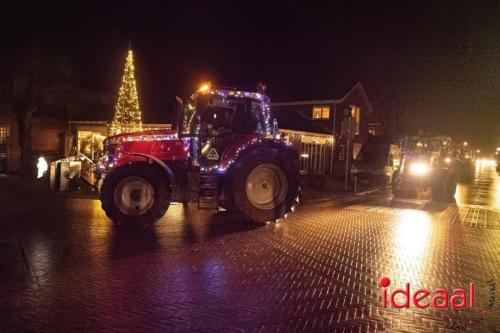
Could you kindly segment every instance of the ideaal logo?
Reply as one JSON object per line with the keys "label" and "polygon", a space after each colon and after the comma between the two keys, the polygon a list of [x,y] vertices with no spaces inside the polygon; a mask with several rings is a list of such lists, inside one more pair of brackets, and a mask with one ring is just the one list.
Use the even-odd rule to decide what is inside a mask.
{"label": "ideaal logo", "polygon": [[[450,306],[455,309],[472,309],[472,314],[471,319],[465,322],[450,320],[446,327],[448,329],[465,329],[468,325],[472,325],[480,323],[486,318],[488,311],[493,309],[495,301],[495,294],[496,284],[494,280],[490,280],[485,283],[489,294],[486,304],[480,304],[477,308],[475,305],[475,286],[474,282],[470,282],[468,288],[455,288],[450,292],[446,289],[442,288],[438,288],[432,291],[425,289],[418,289],[412,292],[410,283],[406,283],[404,288],[397,288],[388,293],[387,287],[391,284],[390,278],[384,277],[379,280],[379,285],[383,288],[382,301],[382,306],[387,307],[388,301],[393,308],[408,308],[412,305],[418,308],[426,308],[430,306],[436,308],[447,308]],[[400,294],[404,300],[402,303],[395,300]]]}
{"label": "ideaal logo", "polygon": [[[474,304],[475,300],[474,295],[475,282],[470,282],[468,288],[468,294],[465,288],[456,288],[449,292],[446,289],[438,288],[432,291],[425,289],[418,289],[412,292],[410,283],[406,283],[404,288],[397,288],[393,290],[388,294],[387,288],[391,282],[389,278],[384,277],[379,280],[379,285],[383,287],[382,304],[383,307],[387,307],[388,299],[391,306],[395,308],[409,308],[411,303],[412,305],[418,308],[426,308],[430,306],[436,308],[447,308],[451,305],[452,308],[474,308]],[[400,293],[404,297],[404,303],[398,303],[395,299]],[[427,296],[431,296],[430,301]]]}

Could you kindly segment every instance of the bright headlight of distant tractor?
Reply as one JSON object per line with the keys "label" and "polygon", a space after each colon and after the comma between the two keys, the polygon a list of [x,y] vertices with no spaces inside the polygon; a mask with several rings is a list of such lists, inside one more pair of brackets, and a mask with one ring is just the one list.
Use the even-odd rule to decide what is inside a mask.
{"label": "bright headlight of distant tractor", "polygon": [[427,164],[420,162],[415,162],[410,165],[410,170],[411,174],[418,176],[422,176],[428,173],[429,169],[429,167]]}

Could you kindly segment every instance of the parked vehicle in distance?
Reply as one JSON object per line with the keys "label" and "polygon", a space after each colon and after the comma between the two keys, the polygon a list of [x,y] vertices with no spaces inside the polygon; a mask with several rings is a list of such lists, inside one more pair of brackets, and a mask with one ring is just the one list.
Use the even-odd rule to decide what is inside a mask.
{"label": "parked vehicle in distance", "polygon": [[401,161],[401,151],[398,145],[393,144],[384,137],[379,137],[375,136],[370,138],[362,147],[353,163],[352,174],[359,180],[366,180],[373,184],[384,188],[392,182],[394,173],[399,169]]}
{"label": "parked vehicle in distance", "polygon": [[106,139],[104,144],[106,153],[104,178],[101,188],[102,207],[109,218],[118,224],[139,223],[153,223],[166,213],[171,201],[186,202],[198,202],[198,208],[217,209],[219,206],[239,212],[246,219],[255,223],[263,223],[284,217],[298,201],[299,191],[299,155],[283,140],[279,139],[271,119],[270,100],[265,94],[213,87],[206,85],[201,88],[185,103],[178,99],[179,105],[175,130],[159,130],[120,134]]}
{"label": "parked vehicle in distance", "polygon": [[456,169],[459,162],[453,152],[454,148],[452,140],[448,137],[426,137],[419,136],[410,138],[407,137],[402,140],[400,145],[403,153],[400,168],[394,174],[392,182],[393,193],[395,197],[409,196],[419,190],[426,190],[431,187],[432,193],[432,200],[440,202],[445,202],[452,201],[455,193],[457,184]]}
{"label": "parked vehicle in distance", "polygon": [[469,146],[465,144],[459,144],[456,148],[451,154],[453,155],[453,159],[456,165],[455,169],[456,171],[457,181],[461,183],[468,183],[472,182],[474,178],[475,166],[475,153],[471,150]]}

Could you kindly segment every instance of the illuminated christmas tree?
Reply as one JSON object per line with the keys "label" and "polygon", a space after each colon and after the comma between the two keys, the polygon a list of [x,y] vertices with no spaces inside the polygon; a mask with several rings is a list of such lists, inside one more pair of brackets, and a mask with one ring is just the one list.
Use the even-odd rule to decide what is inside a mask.
{"label": "illuminated christmas tree", "polygon": [[142,118],[138,98],[134,70],[133,53],[131,49],[129,48],[126,60],[124,72],[121,85],[119,91],[117,103],[115,109],[115,115],[110,130],[111,135],[115,135],[117,134],[138,131],[142,131]]}

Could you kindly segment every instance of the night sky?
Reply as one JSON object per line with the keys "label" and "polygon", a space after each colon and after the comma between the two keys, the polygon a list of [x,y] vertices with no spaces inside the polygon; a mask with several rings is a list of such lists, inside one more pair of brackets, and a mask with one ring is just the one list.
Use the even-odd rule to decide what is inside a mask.
{"label": "night sky", "polygon": [[[22,49],[31,44],[56,50],[59,56],[69,59],[77,68],[82,86],[115,96],[118,89],[129,39],[135,52],[138,87],[145,122],[169,121],[175,95],[186,96],[205,80],[221,85],[253,90],[258,80],[268,83],[268,92],[273,101],[288,101],[315,98],[339,98],[358,81],[362,82],[378,115],[396,134],[415,133],[419,129],[453,136],[458,140],[468,140],[484,149],[493,149],[500,141],[500,4],[496,1],[460,1],[404,2],[400,1],[331,1],[332,5],[324,6],[308,1],[279,5],[270,1],[262,2],[193,2],[105,1],[78,5],[69,1],[51,4],[43,0],[33,4],[17,1],[15,5],[2,5],[0,20],[3,67]],[[112,119],[111,109],[102,111],[103,118]]]}

